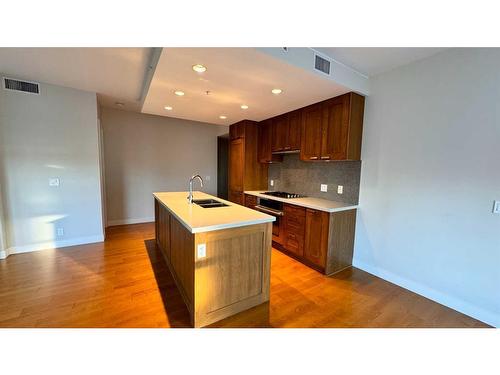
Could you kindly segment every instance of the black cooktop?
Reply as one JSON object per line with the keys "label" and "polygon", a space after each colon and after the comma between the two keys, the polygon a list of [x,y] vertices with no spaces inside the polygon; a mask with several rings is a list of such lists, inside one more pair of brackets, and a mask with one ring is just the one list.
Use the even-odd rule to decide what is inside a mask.
{"label": "black cooktop", "polygon": [[262,193],[263,194],[277,197],[290,199],[291,198],[299,198],[304,197],[303,195],[292,193],[277,191],[270,191]]}

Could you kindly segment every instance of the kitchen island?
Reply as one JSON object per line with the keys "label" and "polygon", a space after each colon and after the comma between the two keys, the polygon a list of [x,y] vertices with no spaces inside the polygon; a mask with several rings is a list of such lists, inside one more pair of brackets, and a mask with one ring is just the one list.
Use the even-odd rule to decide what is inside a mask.
{"label": "kitchen island", "polygon": [[274,217],[212,196],[201,192],[194,192],[194,201],[214,199],[226,205],[221,207],[191,203],[187,201],[188,192],[154,192],[156,242],[163,255],[190,313],[191,322],[194,327],[205,326],[265,302],[269,301],[271,243],[272,239],[272,224]]}

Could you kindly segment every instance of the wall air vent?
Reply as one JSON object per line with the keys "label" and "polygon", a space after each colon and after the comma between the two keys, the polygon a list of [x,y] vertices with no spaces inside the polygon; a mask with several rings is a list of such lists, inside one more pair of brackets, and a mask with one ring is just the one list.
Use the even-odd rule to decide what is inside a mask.
{"label": "wall air vent", "polygon": [[5,90],[19,91],[29,93],[36,94],[40,94],[39,89],[39,84],[37,83],[18,80],[4,77],[3,80],[3,85]]}
{"label": "wall air vent", "polygon": [[329,60],[317,54],[315,54],[315,66],[314,66],[316,70],[328,75],[330,74],[330,68],[331,64]]}

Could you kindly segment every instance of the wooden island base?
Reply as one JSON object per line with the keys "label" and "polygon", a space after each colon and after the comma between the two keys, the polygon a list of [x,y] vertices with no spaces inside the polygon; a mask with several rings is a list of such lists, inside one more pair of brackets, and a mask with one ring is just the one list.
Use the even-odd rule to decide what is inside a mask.
{"label": "wooden island base", "polygon": [[162,204],[155,200],[155,224],[156,242],[163,255],[190,313],[191,322],[194,327],[202,327],[268,301],[270,290],[270,266],[272,231],[272,223],[266,223],[199,233],[192,233],[181,224]]}

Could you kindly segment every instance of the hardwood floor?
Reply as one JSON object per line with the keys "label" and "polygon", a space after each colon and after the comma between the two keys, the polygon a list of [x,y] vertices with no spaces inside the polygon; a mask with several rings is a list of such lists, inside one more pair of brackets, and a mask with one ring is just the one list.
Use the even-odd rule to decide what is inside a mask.
{"label": "hardwood floor", "polygon": [[[150,223],[108,228],[105,243],[77,246],[69,248],[14,255],[0,261],[0,327],[189,327],[188,312],[160,253],[154,244],[154,225]],[[212,325],[218,327],[487,327],[487,325],[355,268],[346,270],[332,277],[326,277],[273,249],[271,275],[271,303],[259,306]]]}

